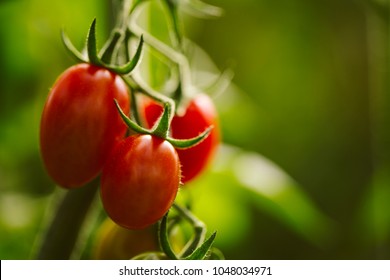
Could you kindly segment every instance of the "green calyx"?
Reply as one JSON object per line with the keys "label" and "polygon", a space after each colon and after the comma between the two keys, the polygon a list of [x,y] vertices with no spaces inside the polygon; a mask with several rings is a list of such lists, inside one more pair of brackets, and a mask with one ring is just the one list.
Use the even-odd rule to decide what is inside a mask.
{"label": "green calyx", "polygon": [[164,105],[164,110],[162,114],[154,126],[150,129],[144,128],[129,118],[123,111],[116,100],[114,100],[116,106],[121,117],[128,127],[137,133],[142,134],[146,134],[153,135],[160,138],[164,139],[173,145],[175,148],[184,149],[192,147],[198,144],[208,137],[213,127],[211,126],[197,136],[193,138],[187,139],[175,139],[169,136],[169,129],[171,121],[173,117],[173,112],[172,107],[174,107],[173,103],[169,103],[169,102]]}
{"label": "green calyx", "polygon": [[66,48],[73,57],[78,61],[92,64],[98,66],[103,67],[120,75],[125,75],[130,73],[134,70],[141,60],[142,55],[143,43],[144,43],[143,36],[140,37],[139,43],[136,52],[131,60],[122,65],[116,65],[113,61],[120,42],[124,36],[123,31],[119,29],[114,29],[109,39],[99,53],[97,49],[96,30],[96,19],[94,19],[89,29],[87,37],[87,56],[84,55],[76,49],[67,36],[63,30],[62,33],[62,40]]}

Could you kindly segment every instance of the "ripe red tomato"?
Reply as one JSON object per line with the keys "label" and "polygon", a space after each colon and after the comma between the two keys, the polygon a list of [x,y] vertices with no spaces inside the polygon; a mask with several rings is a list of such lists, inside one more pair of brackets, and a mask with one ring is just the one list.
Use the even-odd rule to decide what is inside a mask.
{"label": "ripe red tomato", "polygon": [[144,228],[158,221],[169,209],[173,203],[179,187],[180,181],[180,168],[178,155],[172,145],[163,139],[149,135],[134,135],[127,138],[118,144],[113,151],[103,169],[101,181],[101,197],[104,208],[113,221],[122,226],[129,229],[139,229]]}
{"label": "ripe red tomato", "polygon": [[[217,112],[212,101],[208,95],[203,94],[199,94],[189,104],[182,116],[175,115],[171,124],[171,133],[173,138],[180,139],[189,139],[197,136],[213,124],[213,129],[207,138],[196,146],[186,149],[177,149],[182,169],[182,183],[190,181],[202,172],[206,167],[210,160],[213,156],[220,141],[220,137],[219,126],[217,118]],[[141,103],[141,111],[148,127],[152,127],[163,111],[162,106],[149,98],[145,98]]]}
{"label": "ripe red tomato", "polygon": [[50,92],[43,111],[40,129],[40,147],[43,160],[48,173],[56,183],[63,187],[69,188],[80,187],[98,175],[114,145],[123,138],[127,129],[116,109],[113,100],[116,99],[127,115],[130,104],[128,89],[125,84],[119,76],[103,68],[87,64],[79,64],[69,68],[58,78]]}

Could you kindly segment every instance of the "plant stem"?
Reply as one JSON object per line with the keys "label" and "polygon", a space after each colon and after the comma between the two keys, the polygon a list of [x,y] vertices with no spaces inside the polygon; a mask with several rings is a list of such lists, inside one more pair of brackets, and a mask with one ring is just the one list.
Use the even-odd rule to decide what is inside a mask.
{"label": "plant stem", "polygon": [[140,9],[135,10],[134,14],[129,21],[129,29],[131,33],[140,38],[142,34],[145,42],[147,44],[156,51],[177,64],[179,69],[179,77],[183,98],[185,101],[191,99],[195,93],[195,89],[192,82],[191,72],[189,63],[187,58],[181,51],[181,47],[178,51],[160,41],[150,34],[136,23],[137,16],[138,16],[137,12],[140,13]]}
{"label": "plant stem", "polygon": [[178,259],[169,242],[168,232],[167,217],[168,216],[166,213],[159,223],[158,230],[158,237],[160,246],[162,250],[166,256],[173,260],[177,260]]}
{"label": "plant stem", "polygon": [[96,179],[80,188],[67,191],[63,199],[59,205],[51,223],[45,234],[42,244],[37,255],[37,259],[44,260],[48,260],[69,259],[78,240],[79,234],[84,222],[94,200],[98,189],[97,187],[99,179]]}
{"label": "plant stem", "polygon": [[178,16],[178,8],[175,2],[171,0],[164,0],[163,3],[168,13],[169,27],[173,32],[171,32],[171,40],[176,49],[180,50],[181,53],[182,51],[182,41],[183,37],[182,34],[182,30]]}
{"label": "plant stem", "polygon": [[[138,71],[136,71],[131,74],[131,77],[125,76],[122,77],[126,84],[135,91],[140,91],[142,92],[156,101],[160,103],[164,104],[168,103],[174,106],[174,104],[173,100],[166,96],[160,93],[155,90],[144,81]],[[174,107],[172,107],[173,109],[172,110],[174,111]]]}
{"label": "plant stem", "polygon": [[183,251],[180,255],[181,258],[189,255],[203,242],[205,238],[206,230],[205,224],[201,221],[194,215],[188,210],[184,208],[179,206],[178,204],[174,203],[173,208],[185,219],[191,224],[194,230],[194,236],[192,240],[188,242],[188,243],[183,250]]}

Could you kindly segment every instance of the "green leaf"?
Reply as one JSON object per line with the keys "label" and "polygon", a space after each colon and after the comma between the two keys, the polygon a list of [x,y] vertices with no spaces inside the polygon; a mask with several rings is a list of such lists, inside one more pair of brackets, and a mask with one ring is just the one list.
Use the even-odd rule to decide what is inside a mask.
{"label": "green leaf", "polygon": [[116,73],[120,75],[130,74],[129,73],[134,70],[141,60],[144,40],[142,35],[141,35],[139,44],[133,59],[124,65],[119,65],[108,64],[111,62],[113,53],[116,48],[117,43],[120,39],[122,37],[122,33],[120,31],[114,32],[109,42],[103,51],[102,58],[99,58],[97,47],[96,32],[96,17],[90,26],[87,38],[87,50],[88,54],[89,62],[94,65],[103,67]]}
{"label": "green leaf", "polygon": [[188,139],[176,139],[168,137],[167,136],[167,141],[171,143],[175,148],[184,149],[189,148],[195,146],[200,143],[207,138],[213,128],[213,126],[211,126],[206,129],[206,130],[196,137]]}
{"label": "green leaf", "polygon": [[201,260],[205,259],[214,241],[216,236],[216,232],[215,232],[199,247],[189,256],[184,259],[188,260]]}
{"label": "green leaf", "polygon": [[77,49],[72,43],[66,34],[64,30],[61,30],[61,38],[63,43],[65,47],[69,53],[76,61],[83,62],[87,62],[87,60]]}
{"label": "green leaf", "polygon": [[132,120],[127,116],[125,114],[119,105],[117,101],[118,100],[114,100],[116,106],[118,111],[119,112],[122,119],[126,124],[126,125],[137,133],[142,134],[151,134],[151,131],[142,127]]}
{"label": "green leaf", "polygon": [[169,131],[170,124],[173,117],[171,103],[168,103],[164,104],[164,109],[162,114],[158,120],[157,121],[155,125],[152,129],[152,133],[155,135],[164,139],[167,139]]}
{"label": "green leaf", "polygon": [[124,75],[124,74],[128,74],[134,70],[141,60],[143,47],[144,39],[143,41],[143,36],[141,35],[139,43],[135,54],[132,60],[131,60],[127,63],[125,65],[119,66],[105,65],[105,67],[115,72],[116,73]]}
{"label": "green leaf", "polygon": [[99,58],[98,55],[97,47],[96,32],[96,18],[95,18],[92,23],[89,30],[87,38],[87,44],[88,56],[90,63],[98,66],[102,66],[103,64]]}

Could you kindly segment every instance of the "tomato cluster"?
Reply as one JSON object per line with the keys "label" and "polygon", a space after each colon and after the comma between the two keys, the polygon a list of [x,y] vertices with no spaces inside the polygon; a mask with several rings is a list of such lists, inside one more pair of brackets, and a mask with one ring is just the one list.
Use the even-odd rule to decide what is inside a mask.
{"label": "tomato cluster", "polygon": [[[128,88],[120,76],[105,68],[84,63],[69,68],[57,80],[50,92],[42,114],[40,137],[41,154],[48,173],[57,184],[68,189],[80,187],[101,174],[101,197],[104,208],[113,221],[123,227],[130,229],[146,228],[159,220],[173,204],[181,182],[188,182],[201,173],[212,156],[219,141],[217,115],[212,102],[208,96],[202,94],[193,99],[182,115],[174,115],[170,128],[170,135],[177,139],[194,138],[213,125],[211,133],[200,144],[184,149],[175,148],[168,140],[153,134],[137,134],[124,138],[128,128],[114,104],[114,99],[124,114],[128,115],[130,110],[130,96]],[[139,106],[148,127],[152,127],[163,111],[162,106],[150,99],[145,99]]]}

